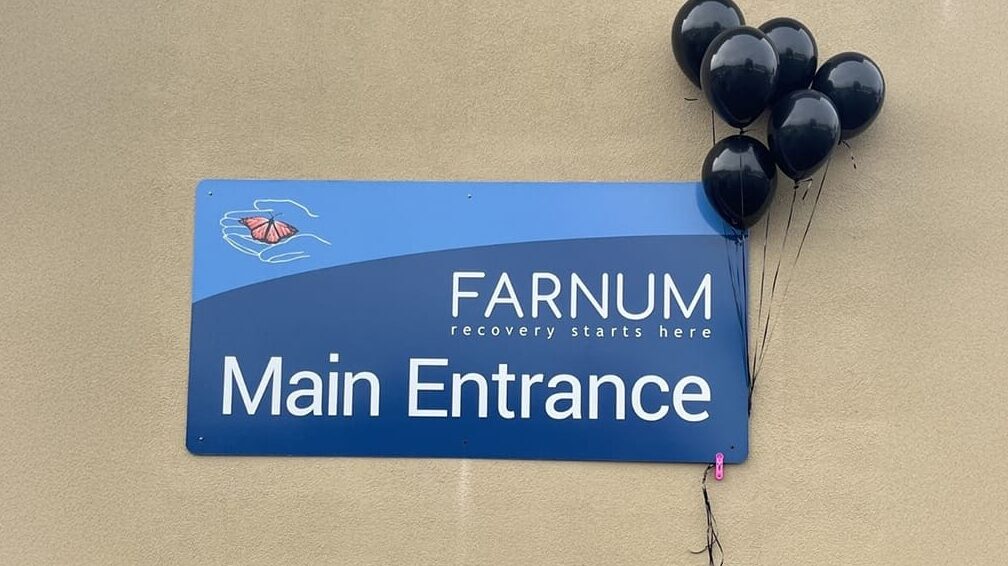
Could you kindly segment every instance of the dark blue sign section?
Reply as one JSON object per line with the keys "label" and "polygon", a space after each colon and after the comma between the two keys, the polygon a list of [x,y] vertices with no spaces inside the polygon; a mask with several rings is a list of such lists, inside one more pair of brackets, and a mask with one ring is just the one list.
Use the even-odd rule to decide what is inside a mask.
{"label": "dark blue sign section", "polygon": [[[207,296],[193,303],[187,442],[192,453],[219,455],[377,456],[496,458],[674,462],[711,462],[718,451],[732,464],[746,459],[748,434],[744,304],[739,275],[744,255],[741,245],[722,234],[629,236],[521,242],[425,252],[324,267],[249,284]],[[200,232],[197,228],[197,272],[214,268],[199,261]]]}

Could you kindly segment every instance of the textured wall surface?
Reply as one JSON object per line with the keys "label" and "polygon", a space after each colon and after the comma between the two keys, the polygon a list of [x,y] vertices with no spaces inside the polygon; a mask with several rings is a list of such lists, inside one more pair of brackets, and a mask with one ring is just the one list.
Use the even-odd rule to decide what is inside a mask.
{"label": "textured wall surface", "polygon": [[[7,2],[0,18],[0,194],[3,242],[0,287],[0,564],[309,563],[704,564],[687,550],[702,546],[705,527],[697,466],[437,460],[197,458],[184,449],[193,187],[204,177],[579,180],[696,179],[710,139],[708,110],[672,63],[667,32],[679,2],[543,2],[539,0],[275,2]],[[756,395],[750,460],[711,488],[729,564],[986,564],[1008,555],[1008,406],[1006,172],[1008,23],[999,0],[739,0],[751,24],[789,14],[812,27],[825,55],[856,48],[873,56],[887,73],[889,96],[881,120],[854,144],[858,168],[841,151],[830,174],[819,214],[779,319]]]}

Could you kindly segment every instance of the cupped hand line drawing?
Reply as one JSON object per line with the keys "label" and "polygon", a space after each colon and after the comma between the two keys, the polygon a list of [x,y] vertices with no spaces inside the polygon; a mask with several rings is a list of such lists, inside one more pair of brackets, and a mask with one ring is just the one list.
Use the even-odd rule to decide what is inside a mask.
{"label": "cupped hand line drawing", "polygon": [[308,255],[301,252],[288,252],[290,253],[280,254],[276,256],[273,256],[265,260],[268,263],[286,263],[292,261],[309,257]]}
{"label": "cupped hand line drawing", "polygon": [[[300,231],[293,223],[300,223],[299,216],[302,220],[315,219],[320,216],[300,203],[290,199],[255,199],[250,209],[227,210],[219,220],[222,238],[231,247],[241,253],[255,257],[264,263],[279,264],[312,257],[309,251],[312,247],[331,246],[330,241],[314,233]],[[286,218],[282,221],[277,218],[282,215]]]}
{"label": "cupped hand line drawing", "polygon": [[301,209],[310,218],[318,218],[318,215],[313,213],[305,206],[293,200],[287,199],[256,199],[253,203],[253,207],[258,210],[262,210],[259,207],[260,203],[283,203],[290,204]]}

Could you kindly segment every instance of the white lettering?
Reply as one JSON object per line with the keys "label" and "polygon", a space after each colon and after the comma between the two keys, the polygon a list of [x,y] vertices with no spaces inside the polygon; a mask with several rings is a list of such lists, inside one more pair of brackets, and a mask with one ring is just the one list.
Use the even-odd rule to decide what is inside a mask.
{"label": "white lettering", "polygon": [[[292,392],[288,395],[286,402],[287,411],[293,416],[322,415],[323,384],[321,377],[316,373],[309,371],[300,371],[291,376],[289,381],[290,385],[298,385],[301,381],[306,379],[311,382],[311,387],[304,389],[299,389]],[[301,408],[298,404],[298,400],[304,397],[310,397],[312,401],[306,406]]]}
{"label": "white lettering", "polygon": [[[561,420],[569,418],[577,419],[581,419],[581,391],[580,382],[575,376],[568,374],[557,374],[547,383],[547,387],[551,389],[555,388],[561,383],[566,383],[570,386],[571,390],[567,392],[560,391],[552,394],[546,399],[546,411],[548,416],[556,420]],[[570,406],[566,411],[561,411],[556,408],[557,403],[564,400],[569,401]]]}
{"label": "white lettering", "polygon": [[654,273],[649,273],[647,279],[648,283],[646,296],[647,296],[647,308],[639,313],[631,313],[625,308],[624,277],[624,273],[617,273],[616,280],[617,309],[621,316],[629,320],[642,320],[650,316],[654,309],[654,299],[655,277]]}
{"label": "white lettering", "polygon": [[409,364],[408,417],[447,417],[448,412],[444,409],[419,409],[419,391],[444,391],[444,383],[434,382],[420,382],[419,377],[420,367],[446,367],[449,359],[443,358],[411,358]]}
{"label": "white lettering", "polygon": [[478,390],[478,414],[479,418],[487,418],[488,414],[488,389],[486,380],[484,376],[478,373],[469,373],[463,374],[457,373],[453,373],[452,378],[452,408],[451,413],[452,417],[461,417],[462,385],[467,382],[471,382],[477,384]]}
{"label": "white lettering", "polygon": [[625,387],[622,379],[615,375],[608,374],[603,376],[593,375],[589,376],[589,419],[598,419],[598,399],[600,386],[607,383],[612,385],[615,393],[615,419],[620,420],[625,420]]}
{"label": "white lettering", "polygon": [[344,377],[343,396],[343,416],[353,416],[353,410],[354,385],[359,381],[365,381],[369,384],[370,400],[369,415],[373,417],[379,416],[380,386],[377,376],[371,372],[366,371],[357,373],[346,372]]}
{"label": "white lettering", "polygon": [[479,296],[478,292],[474,291],[460,291],[460,281],[465,278],[485,278],[485,272],[453,272],[452,303],[452,316],[456,318],[459,316],[459,300],[463,298],[475,298]]}
{"label": "white lettering", "polygon": [[572,319],[577,319],[578,299],[578,292],[585,296],[603,319],[608,319],[609,293],[609,273],[603,273],[601,277],[601,299],[596,299],[578,274],[572,272],[571,277],[570,315]]}
{"label": "white lettering", "polygon": [[711,320],[711,287],[712,283],[711,274],[707,273],[704,277],[689,305],[687,307],[673,279],[669,274],[665,274],[664,279],[664,310],[663,314],[665,319],[671,319],[671,303],[670,294],[674,297],[677,304],[684,317],[688,319],[692,316],[694,310],[702,297],[704,300],[704,316],[705,320]]}
{"label": "white lettering", "polygon": [[521,393],[521,418],[526,419],[530,418],[531,408],[530,410],[531,394],[531,388],[533,384],[539,383],[543,383],[544,379],[544,374],[539,373],[537,374],[522,374]]}
{"label": "white lettering", "polygon": [[508,384],[516,379],[515,374],[509,372],[507,363],[499,363],[497,371],[491,377],[498,385],[498,392],[497,396],[498,406],[498,414],[505,419],[511,419],[515,418],[515,412],[510,409],[508,405]]}
{"label": "white lettering", "polygon": [[[559,279],[555,274],[544,272],[534,272],[532,276],[532,318],[538,318],[539,314],[539,303],[543,302],[547,304],[557,319],[563,318],[561,312],[556,304],[555,299],[560,295],[561,289],[561,284]],[[540,281],[547,280],[552,283],[552,290],[547,294],[542,294],[540,287]]]}
{"label": "white lettering", "polygon": [[222,410],[222,415],[232,415],[233,384],[237,385],[247,414],[251,415],[255,413],[266,392],[268,385],[272,382],[271,403],[271,415],[280,415],[281,401],[280,395],[281,387],[282,357],[277,356],[271,357],[264,371],[254,396],[250,398],[248,389],[235,356],[226,356],[224,360],[224,371],[223,375],[224,383]]}
{"label": "white lettering", "polygon": [[655,375],[645,375],[636,381],[631,392],[633,410],[638,417],[646,421],[656,421],[664,418],[667,414],[669,409],[668,405],[664,404],[659,405],[659,409],[654,412],[647,411],[643,406],[641,398],[643,389],[645,385],[652,384],[657,385],[659,389],[662,393],[669,393],[669,388],[668,383],[660,377]]}
{"label": "white lettering", "polygon": [[[709,402],[711,399],[711,392],[707,381],[700,377],[691,375],[680,379],[676,385],[673,392],[673,404],[676,414],[682,419],[688,422],[700,422],[705,420],[710,416],[706,410],[699,413],[691,413],[686,410],[683,405],[684,402]],[[696,385],[701,390],[697,393],[685,393],[685,388],[689,385]]]}
{"label": "white lettering", "polygon": [[[484,314],[484,318],[490,318],[497,304],[508,304],[512,305],[518,317],[522,319],[524,315],[521,304],[516,294],[510,278],[506,272],[502,272],[494,291],[491,299],[487,305]],[[502,296],[502,292],[506,290],[506,296]]]}

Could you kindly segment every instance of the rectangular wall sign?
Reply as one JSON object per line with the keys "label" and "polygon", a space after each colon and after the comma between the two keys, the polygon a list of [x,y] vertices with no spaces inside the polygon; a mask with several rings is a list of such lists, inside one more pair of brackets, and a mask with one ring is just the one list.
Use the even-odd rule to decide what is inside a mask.
{"label": "rectangular wall sign", "polygon": [[730,464],[744,461],[748,450],[745,294],[740,284],[746,245],[711,209],[697,183],[551,183],[208,180],[198,185],[196,203],[187,446],[195,454],[500,458],[674,462],[710,462],[719,451]]}

